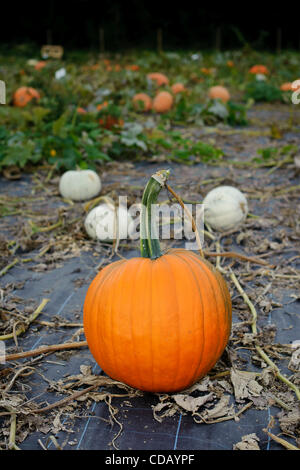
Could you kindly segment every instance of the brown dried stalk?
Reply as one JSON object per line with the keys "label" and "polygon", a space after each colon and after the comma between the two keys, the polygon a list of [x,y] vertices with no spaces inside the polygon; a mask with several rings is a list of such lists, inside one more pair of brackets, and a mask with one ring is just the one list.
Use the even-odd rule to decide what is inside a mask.
{"label": "brown dried stalk", "polygon": [[74,400],[83,395],[89,392],[97,387],[100,387],[98,383],[90,386],[82,390],[75,392],[71,395],[53,403],[45,407],[33,410],[32,409],[32,413],[36,414],[37,413],[43,413],[64,405],[70,401]]}
{"label": "brown dried stalk", "polygon": [[79,342],[75,342],[58,344],[47,346],[42,347],[32,350],[24,352],[16,353],[7,355],[5,358],[6,362],[12,361],[23,358],[30,357],[57,351],[61,350],[72,349],[87,346],[87,341],[81,341]]}
{"label": "brown dried stalk", "polygon": [[266,429],[263,429],[264,432],[268,434],[271,438],[282,445],[289,450],[300,450],[299,448],[279,437],[270,432]]}

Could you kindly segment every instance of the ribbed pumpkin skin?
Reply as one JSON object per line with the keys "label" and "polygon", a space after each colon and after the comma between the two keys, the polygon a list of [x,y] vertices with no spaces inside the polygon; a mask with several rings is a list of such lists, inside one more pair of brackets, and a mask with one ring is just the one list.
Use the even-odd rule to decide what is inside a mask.
{"label": "ribbed pumpkin skin", "polygon": [[104,268],[93,280],[88,290],[84,305],[84,331],[91,353],[104,372],[112,378],[138,389],[151,392],[172,392],[185,389],[202,377],[214,366],[224,350],[229,338],[231,326],[231,301],[227,286],[221,275],[207,262],[194,253],[183,249],[175,249],[155,260],[141,257],[118,261]]}

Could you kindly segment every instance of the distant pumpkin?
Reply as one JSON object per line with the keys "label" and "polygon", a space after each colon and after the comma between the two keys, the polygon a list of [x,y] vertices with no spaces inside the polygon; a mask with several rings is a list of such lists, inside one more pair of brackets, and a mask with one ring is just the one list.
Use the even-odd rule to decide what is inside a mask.
{"label": "distant pumpkin", "polygon": [[77,113],[80,114],[84,114],[88,112],[84,109],[85,108],[80,107],[77,108]]}
{"label": "distant pumpkin", "polygon": [[34,67],[36,70],[40,70],[46,66],[46,61],[38,61],[34,66]]}
{"label": "distant pumpkin", "polygon": [[34,100],[38,102],[40,100],[40,96],[39,92],[35,89],[31,87],[25,87],[25,86],[18,89],[17,89],[13,96],[13,105],[17,107],[25,107],[30,101]]}
{"label": "distant pumpkin", "polygon": [[137,109],[145,111],[149,111],[152,107],[152,99],[145,93],[137,93],[133,98],[133,106]]}
{"label": "distant pumpkin", "polygon": [[173,94],[176,94],[181,93],[186,91],[186,89],[182,83],[176,83],[171,86],[171,87]]}
{"label": "distant pumpkin", "polygon": [[[101,127],[105,127],[104,128],[109,130],[113,128],[115,126],[123,127],[124,123],[123,119],[119,118],[119,117],[108,114],[104,114],[98,121]],[[100,111],[108,107],[109,103],[105,100],[104,102],[97,105],[97,110]]]}
{"label": "distant pumpkin", "polygon": [[234,67],[234,62],[232,60],[228,60],[226,64],[227,64],[227,66],[231,68]]}
{"label": "distant pumpkin", "polygon": [[156,82],[157,86],[167,85],[169,84],[169,80],[166,75],[165,75],[161,73],[151,73],[147,75],[147,77],[148,79]]}
{"label": "distant pumpkin", "polygon": [[230,100],[230,95],[228,91],[225,87],[221,86],[214,86],[209,89],[209,93],[208,94],[210,99],[219,99],[225,103]]}
{"label": "distant pumpkin", "polygon": [[126,70],[137,71],[139,70],[139,66],[135,64],[131,65],[127,65],[125,68]]}
{"label": "distant pumpkin", "polygon": [[97,105],[97,109],[98,111],[102,110],[102,109],[107,107],[108,106],[108,102],[106,101],[104,101],[104,102]]}
{"label": "distant pumpkin", "polygon": [[269,71],[266,66],[262,65],[254,65],[249,69],[249,73],[256,75],[257,74],[262,74],[266,75],[269,74]]}
{"label": "distant pumpkin", "polygon": [[162,113],[167,112],[172,108],[173,102],[173,97],[170,93],[166,91],[163,91],[158,93],[154,99],[153,104],[153,109],[157,112]]}
{"label": "distant pumpkin", "polygon": [[209,68],[203,67],[200,69],[203,74],[208,75],[212,75],[214,71],[214,69],[213,68]]}
{"label": "distant pumpkin", "polygon": [[100,126],[108,130],[109,130],[116,126],[121,127],[123,127],[124,123],[124,120],[120,118],[115,117],[110,115],[108,115],[101,118],[100,117],[99,122]]}
{"label": "distant pumpkin", "polygon": [[292,83],[290,82],[286,82],[284,83],[280,86],[280,90],[285,91],[291,91],[293,90],[292,85]]}

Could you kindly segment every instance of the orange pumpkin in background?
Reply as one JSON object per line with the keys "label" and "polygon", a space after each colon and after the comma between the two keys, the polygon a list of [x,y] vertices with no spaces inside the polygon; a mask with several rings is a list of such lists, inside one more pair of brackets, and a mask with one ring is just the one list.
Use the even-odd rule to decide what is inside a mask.
{"label": "orange pumpkin in background", "polygon": [[145,93],[137,93],[133,98],[133,106],[138,110],[148,111],[151,110],[152,106],[152,99]]}
{"label": "orange pumpkin in background", "polygon": [[176,83],[171,86],[171,87],[173,94],[176,94],[181,93],[186,91],[186,89],[182,83]]}
{"label": "orange pumpkin in background", "polygon": [[40,100],[40,96],[39,92],[35,89],[31,87],[27,87],[23,86],[25,87],[21,87],[16,90],[13,96],[13,105],[17,107],[25,107],[28,103],[32,101],[32,100],[37,102]]}
{"label": "orange pumpkin in background", "polygon": [[[121,118],[107,114],[106,114],[98,120],[101,127],[102,127],[109,130],[116,126],[122,127],[124,125],[124,121]],[[97,110],[100,111],[108,107],[108,103],[109,102],[105,101],[104,102],[97,105]]]}
{"label": "orange pumpkin in background", "polygon": [[166,91],[162,91],[157,94],[153,101],[153,108],[156,112],[161,113],[167,112],[172,108],[173,102],[174,101],[173,97],[170,93]]}
{"label": "orange pumpkin in background", "polygon": [[285,91],[291,91],[293,90],[292,85],[292,83],[290,82],[286,82],[282,84],[281,83],[280,90]]}
{"label": "orange pumpkin in background", "polygon": [[101,66],[97,63],[92,65],[89,67],[89,69],[94,71],[99,69],[100,67]]}
{"label": "orange pumpkin in background", "polygon": [[231,300],[227,285],[221,274],[207,261],[194,252],[183,249],[171,249],[166,254],[162,254],[151,218],[151,209],[162,187],[160,182],[168,178],[168,172],[163,170],[152,176],[145,189],[142,201],[141,224],[141,257],[120,260],[112,263],[102,269],[95,277],[88,289],[84,303],[83,316],[84,331],[89,348],[94,358],[106,374],[116,380],[127,384],[137,389],[157,393],[169,393],[185,389],[206,375],[216,363],[222,354],[227,344],[231,328]]}
{"label": "orange pumpkin in background", "polygon": [[261,74],[265,75],[269,74],[269,71],[266,66],[262,65],[254,65],[249,69],[249,73],[254,74]]}
{"label": "orange pumpkin in background", "polygon": [[228,91],[225,87],[218,85],[220,86],[214,86],[209,89],[208,95],[210,99],[219,99],[224,103],[228,102],[230,98],[230,95]]}
{"label": "orange pumpkin in background", "polygon": [[45,61],[38,61],[34,66],[34,67],[36,70],[40,70],[44,68],[45,67],[47,62]]}
{"label": "orange pumpkin in background", "polygon": [[108,107],[108,103],[109,102],[105,101],[104,102],[97,105],[97,110],[99,111],[103,109]]}
{"label": "orange pumpkin in background", "polygon": [[136,71],[138,71],[140,67],[138,65],[134,64],[132,65],[128,65],[124,68],[127,70]]}
{"label": "orange pumpkin in background", "polygon": [[109,130],[116,126],[121,127],[123,127],[124,123],[124,121],[123,119],[108,115],[101,118],[100,117],[99,122],[100,126],[108,130]]}
{"label": "orange pumpkin in background", "polygon": [[80,107],[77,108],[77,113],[80,114],[86,114],[87,112],[84,108]]}
{"label": "orange pumpkin in background", "polygon": [[215,69],[211,68],[202,67],[200,70],[203,74],[208,75],[212,75],[214,71],[214,70]]}
{"label": "orange pumpkin in background", "polygon": [[157,86],[167,85],[169,84],[169,80],[167,76],[161,73],[151,73],[147,75],[147,77],[148,79],[153,81],[155,82]]}

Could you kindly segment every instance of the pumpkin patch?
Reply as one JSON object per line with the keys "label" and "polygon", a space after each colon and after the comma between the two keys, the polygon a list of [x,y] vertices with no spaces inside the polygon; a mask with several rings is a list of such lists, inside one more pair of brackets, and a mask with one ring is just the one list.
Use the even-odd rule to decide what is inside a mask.
{"label": "pumpkin patch", "polygon": [[[299,360],[299,192],[300,104],[299,55],[296,49],[284,50],[289,41],[287,30],[269,29],[269,35],[238,31],[232,19],[222,28],[214,27],[207,49],[201,45],[215,20],[207,15],[194,16],[198,37],[191,50],[186,50],[180,36],[191,36],[181,7],[157,10],[155,22],[145,26],[136,21],[148,7],[112,4],[110,8],[84,3],[78,24],[63,16],[65,29],[59,33],[59,11],[50,12],[43,24],[46,47],[35,42],[0,48],[0,383],[0,450],[86,450],[120,450],[121,458],[112,461],[134,466],[141,462],[130,458],[135,449],[150,450],[153,464],[165,461],[159,449],[180,450],[184,461],[184,449],[273,450],[298,448]],[[130,36],[144,35],[145,45],[151,30],[149,49],[142,50],[143,40],[129,51]],[[83,50],[71,48],[87,34],[94,41]],[[178,13],[173,39],[179,46],[169,44],[175,9]],[[45,53],[53,47],[60,48],[65,54],[54,57]],[[50,46],[51,36],[66,41],[62,46]],[[134,26],[123,31],[125,11]],[[21,38],[23,15],[14,40]],[[240,41],[236,48],[225,45],[236,38]],[[197,24],[204,16],[207,29]],[[130,455],[123,459],[121,452],[130,449]]]}

